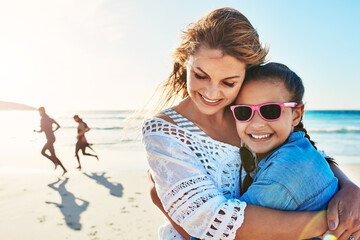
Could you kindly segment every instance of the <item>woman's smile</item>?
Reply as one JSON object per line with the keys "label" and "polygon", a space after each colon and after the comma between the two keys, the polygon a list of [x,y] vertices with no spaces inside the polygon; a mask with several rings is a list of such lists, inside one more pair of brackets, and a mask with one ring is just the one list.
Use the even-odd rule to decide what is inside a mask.
{"label": "woman's smile", "polygon": [[221,103],[223,99],[210,99],[199,93],[199,94],[201,97],[201,98],[206,105],[214,106],[219,104]]}

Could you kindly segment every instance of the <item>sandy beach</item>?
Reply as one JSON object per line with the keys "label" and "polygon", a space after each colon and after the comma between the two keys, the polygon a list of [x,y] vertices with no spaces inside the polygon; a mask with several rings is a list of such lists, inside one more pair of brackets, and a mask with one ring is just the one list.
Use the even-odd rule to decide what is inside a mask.
{"label": "sandy beach", "polygon": [[[69,171],[63,178],[60,169],[53,171],[51,163],[40,155],[38,151],[28,149],[26,158],[19,153],[13,158],[9,154],[7,164],[1,158],[0,179],[0,238],[9,240],[16,239],[62,239],[157,239],[157,229],[163,222],[163,218],[159,210],[153,206],[149,196],[149,185],[146,173],[145,151],[133,151],[121,150],[103,151],[100,155],[100,161],[90,157],[82,158],[83,171],[76,171],[76,159],[72,157],[67,149],[62,149],[58,154]],[[345,173],[359,185],[360,181],[360,165],[351,164],[341,166]],[[120,161],[122,157],[126,161]]]}
{"label": "sandy beach", "polygon": [[[19,166],[20,160],[12,159],[11,165],[5,167],[3,161],[0,170],[0,239],[60,239],[157,239],[157,228],[163,222],[163,218],[159,210],[154,207],[149,197],[149,186],[144,166],[145,152],[124,151],[118,152],[103,152],[98,163],[94,158],[83,158],[83,171],[76,170],[76,159],[67,160],[63,159],[63,163],[67,167],[69,172],[63,177],[60,169],[53,171],[52,166],[49,161],[35,151],[27,157],[25,166]],[[129,159],[134,168],[130,169],[119,161],[119,156]],[[59,156],[65,155],[60,152]],[[136,168],[143,168],[143,171]]]}

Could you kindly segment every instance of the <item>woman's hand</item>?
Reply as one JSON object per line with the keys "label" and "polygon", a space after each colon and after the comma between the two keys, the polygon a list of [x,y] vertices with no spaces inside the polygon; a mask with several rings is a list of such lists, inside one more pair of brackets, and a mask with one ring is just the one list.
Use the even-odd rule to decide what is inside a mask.
{"label": "woman's hand", "polygon": [[330,230],[326,233],[334,234],[339,240],[346,240],[351,239],[350,236],[351,236],[356,240],[360,240],[360,188],[349,180],[347,183],[342,185],[339,192],[336,194],[334,196],[329,203],[327,212],[327,216],[328,226]]}

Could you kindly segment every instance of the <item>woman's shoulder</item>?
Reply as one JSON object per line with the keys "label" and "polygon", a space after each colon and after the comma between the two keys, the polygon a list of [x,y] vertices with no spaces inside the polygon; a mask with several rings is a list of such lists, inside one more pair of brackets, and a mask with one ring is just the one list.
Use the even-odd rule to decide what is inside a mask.
{"label": "woman's shoulder", "polygon": [[156,118],[160,119],[165,120],[165,121],[170,123],[176,125],[175,121],[168,115],[163,112],[161,112],[157,114],[152,118]]}
{"label": "woman's shoulder", "polygon": [[167,121],[162,118],[158,117],[154,117],[143,122],[142,131],[142,140],[144,144],[157,142],[157,144],[160,142],[168,144],[166,145],[176,144],[180,144],[194,151],[200,152],[205,151],[217,152],[218,154],[223,153],[229,154],[232,153],[236,153],[238,155],[239,148],[235,146],[226,143],[220,142],[209,137],[206,137],[196,133],[194,133],[185,128],[180,127]]}
{"label": "woman's shoulder", "polygon": [[142,124],[142,134],[143,136],[154,135],[158,135],[173,136],[178,135],[178,133],[184,134],[185,129],[180,128],[182,127],[177,126],[174,120],[168,115],[162,111],[149,118],[145,119]]}

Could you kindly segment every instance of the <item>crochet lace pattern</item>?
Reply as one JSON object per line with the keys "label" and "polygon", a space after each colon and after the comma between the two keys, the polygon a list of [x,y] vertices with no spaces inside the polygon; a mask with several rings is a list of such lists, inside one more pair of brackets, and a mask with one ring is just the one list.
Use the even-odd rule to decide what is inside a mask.
{"label": "crochet lace pattern", "polygon": [[[201,174],[185,177],[179,181],[178,179],[174,180],[172,174],[169,170],[168,163],[160,159],[155,159],[152,166],[154,171],[158,172],[162,177],[166,178],[166,182],[172,182],[170,188],[162,195],[161,199],[165,209],[173,220],[182,226],[188,233],[195,232],[202,227],[207,230],[202,233],[202,238],[207,239],[234,239],[237,230],[243,222],[246,203],[238,200],[239,196],[239,167],[240,169],[239,150],[237,147],[217,141],[208,137],[197,134],[159,118],[153,118],[144,122],[142,130],[143,136],[143,140],[146,145],[146,138],[153,136],[162,136],[178,143],[192,152],[194,156],[191,163],[196,168],[200,169]],[[214,214],[204,215],[196,224],[186,225],[186,221],[200,208],[210,204],[215,209]]]}

